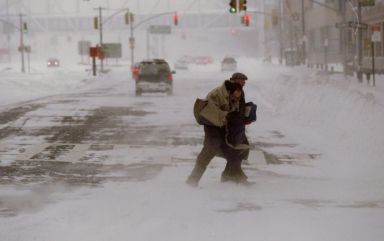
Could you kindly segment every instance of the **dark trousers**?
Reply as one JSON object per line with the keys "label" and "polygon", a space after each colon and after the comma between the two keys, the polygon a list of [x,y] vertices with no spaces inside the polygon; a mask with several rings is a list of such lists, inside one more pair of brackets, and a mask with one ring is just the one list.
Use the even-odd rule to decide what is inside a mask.
{"label": "dark trousers", "polygon": [[226,148],[222,150],[224,151],[224,155],[227,161],[224,171],[222,173],[221,177],[221,181],[225,182],[226,181],[241,182],[247,179],[247,177],[243,171],[241,165],[242,165],[242,161],[247,158],[248,154],[248,150],[240,150],[234,149],[228,146],[226,146]]}
{"label": "dark trousers", "polygon": [[246,157],[244,150],[236,150],[228,146],[225,141],[225,137],[226,131],[224,127],[222,128],[211,126],[204,126],[205,137],[204,140],[204,145],[196,160],[195,166],[186,182],[192,185],[197,185],[211,160],[216,156],[222,157],[227,160],[226,166],[222,174],[222,181],[233,180],[241,178],[246,180],[246,176],[241,168],[241,163],[245,156]]}

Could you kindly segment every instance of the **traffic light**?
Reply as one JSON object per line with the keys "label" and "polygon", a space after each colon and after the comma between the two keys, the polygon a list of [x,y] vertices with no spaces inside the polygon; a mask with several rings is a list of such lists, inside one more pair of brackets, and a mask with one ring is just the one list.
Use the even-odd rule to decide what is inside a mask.
{"label": "traffic light", "polygon": [[173,16],[174,25],[177,26],[178,24],[179,17],[178,16],[176,12],[175,12]]}
{"label": "traffic light", "polygon": [[26,22],[23,22],[23,32],[26,33],[28,32],[28,27]]}
{"label": "traffic light", "polygon": [[272,19],[272,24],[273,26],[277,26],[279,24],[279,20],[278,11],[275,9],[273,9],[272,12],[272,17],[271,21]]}
{"label": "traffic light", "polygon": [[250,16],[247,14],[246,13],[243,17],[244,24],[245,26],[249,26],[250,22]]}
{"label": "traffic light", "polygon": [[230,5],[229,12],[232,13],[236,13],[237,11],[237,7],[236,0],[230,0],[229,7]]}
{"label": "traffic light", "polygon": [[128,25],[130,24],[130,16],[129,12],[126,12],[124,16],[125,24]]}
{"label": "traffic light", "polygon": [[126,14],[125,12],[124,19],[126,25],[132,24],[134,21],[134,17],[133,13],[127,12]]}
{"label": "traffic light", "polygon": [[93,21],[94,29],[98,29],[98,24],[99,26],[98,21],[98,17],[94,17]]}
{"label": "traffic light", "polygon": [[359,0],[358,3],[360,6],[364,7],[371,6],[375,6],[375,0]]}
{"label": "traffic light", "polygon": [[239,0],[239,11],[247,11],[247,0]]}

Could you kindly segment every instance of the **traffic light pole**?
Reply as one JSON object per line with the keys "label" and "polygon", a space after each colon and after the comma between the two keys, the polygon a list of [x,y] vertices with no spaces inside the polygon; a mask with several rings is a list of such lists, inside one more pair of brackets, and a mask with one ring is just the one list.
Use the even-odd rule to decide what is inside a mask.
{"label": "traffic light pole", "polygon": [[[101,7],[97,8],[99,9],[99,38],[100,36],[99,44],[101,49],[102,49],[103,39],[103,35],[102,31],[103,25],[102,16],[102,12],[103,8]],[[104,70],[103,71],[103,66],[104,56],[101,56],[100,61],[100,71],[103,72]]]}
{"label": "traffic light pole", "polygon": [[302,21],[302,64],[305,64],[306,62],[306,40],[305,23],[305,13],[304,0],[301,1]]}
{"label": "traffic light pole", "polygon": [[11,26],[16,29],[19,30],[20,34],[20,44],[19,48],[18,48],[21,54],[21,72],[25,72],[25,60],[24,53],[25,49],[24,42],[24,38],[23,33],[24,35],[23,28],[23,21],[22,17],[24,16],[23,14],[19,14],[19,27],[12,23],[7,20],[0,19],[0,22],[6,23],[9,26]]}
{"label": "traffic light pole", "polygon": [[[358,54],[357,59],[358,59],[357,68],[357,74],[358,82],[362,83],[362,78],[363,78],[361,70],[362,68],[362,44],[363,38],[362,29],[360,28],[358,28],[358,38],[357,45],[358,49],[357,54]],[[360,2],[357,2],[357,9],[358,19],[358,23],[361,23],[362,19],[362,15],[361,6]]]}
{"label": "traffic light pole", "polygon": [[24,45],[23,28],[23,18],[22,20],[23,15],[21,14],[19,14],[20,30],[20,45],[19,49],[21,53],[21,72],[23,72],[24,74],[25,70],[24,49]]}
{"label": "traffic light pole", "polygon": [[[114,16],[123,11],[128,11],[130,10],[126,8],[120,9],[113,14],[108,17],[103,21],[102,16],[102,10],[104,10],[107,8],[97,7],[99,8],[95,8],[99,11],[99,27],[98,25],[99,31],[99,44],[101,49],[102,49],[103,41],[103,24],[107,22],[109,20]],[[101,56],[100,61],[100,71],[103,72],[104,70],[104,56]],[[132,59],[133,61],[133,57],[132,56]],[[131,31],[132,33],[132,28]],[[133,56],[133,54],[131,55]]]}
{"label": "traffic light pole", "polygon": [[130,22],[130,43],[131,47],[130,45],[131,53],[131,68],[133,67],[134,63],[134,45],[135,43],[133,35],[133,19],[131,14],[129,14],[129,17],[131,21]]}
{"label": "traffic light pole", "polygon": [[283,30],[283,24],[282,17],[283,19],[282,12],[282,6],[283,8],[282,0],[280,0],[279,3],[279,46],[280,50],[279,51],[280,53],[279,64],[282,64],[283,62]]}

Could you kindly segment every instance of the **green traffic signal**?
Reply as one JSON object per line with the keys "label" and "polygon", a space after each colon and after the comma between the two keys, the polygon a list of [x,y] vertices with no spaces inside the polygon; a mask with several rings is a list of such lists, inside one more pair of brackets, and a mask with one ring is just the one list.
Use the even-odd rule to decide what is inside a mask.
{"label": "green traffic signal", "polygon": [[236,13],[237,11],[236,0],[230,0],[229,7],[230,5],[229,12],[232,13]]}

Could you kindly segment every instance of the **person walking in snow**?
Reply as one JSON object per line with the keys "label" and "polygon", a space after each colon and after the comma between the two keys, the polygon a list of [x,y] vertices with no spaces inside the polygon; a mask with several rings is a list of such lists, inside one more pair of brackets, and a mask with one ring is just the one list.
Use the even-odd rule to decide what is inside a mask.
{"label": "person walking in snow", "polygon": [[[248,139],[245,133],[245,126],[251,123],[256,120],[251,120],[246,117],[246,108],[249,104],[245,102],[245,96],[243,88],[248,77],[242,73],[236,72],[231,76],[230,80],[232,83],[236,83],[242,85],[242,92],[240,97],[238,101],[239,105],[238,111],[232,112],[227,116],[226,135],[226,142],[228,147],[225,150],[225,154],[227,161],[226,166],[223,172],[221,177],[221,181],[233,181],[239,183],[244,183],[248,184],[247,177],[244,173],[241,166],[243,160],[247,160],[249,155],[249,144]],[[250,106],[255,105],[249,102]],[[256,115],[256,108],[255,113]]]}
{"label": "person walking in snow", "polygon": [[214,89],[206,96],[207,104],[203,111],[197,114],[205,118],[204,131],[205,135],[203,147],[197,158],[193,169],[186,182],[188,184],[192,186],[197,186],[210,161],[216,156],[223,157],[228,161],[225,169],[222,174],[221,181],[233,181],[239,183],[247,183],[247,177],[241,169],[241,161],[247,158],[249,151],[248,142],[246,138],[237,143],[238,139],[233,143],[228,143],[227,139],[229,127],[228,124],[236,125],[237,121],[237,117],[242,115],[242,107],[240,104],[243,95],[242,84],[227,79],[221,86]]}

